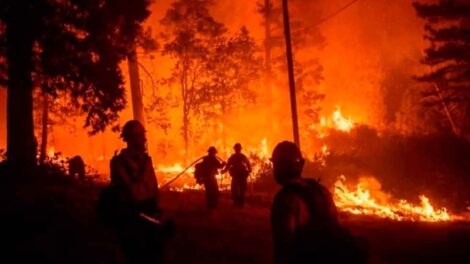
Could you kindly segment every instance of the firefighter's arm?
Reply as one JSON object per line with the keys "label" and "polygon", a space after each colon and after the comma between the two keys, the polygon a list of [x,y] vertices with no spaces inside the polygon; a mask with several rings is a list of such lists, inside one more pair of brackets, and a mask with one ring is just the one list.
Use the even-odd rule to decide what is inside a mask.
{"label": "firefighter's arm", "polygon": [[225,165],[225,166],[221,172],[222,173],[226,173],[229,169],[232,164],[232,158],[229,158],[226,164]]}

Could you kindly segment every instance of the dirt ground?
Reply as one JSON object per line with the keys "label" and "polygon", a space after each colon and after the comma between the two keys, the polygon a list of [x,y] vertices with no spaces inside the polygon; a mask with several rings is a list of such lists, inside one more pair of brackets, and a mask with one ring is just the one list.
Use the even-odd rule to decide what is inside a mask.
{"label": "dirt ground", "polygon": [[[5,259],[12,256],[15,260],[1,263],[18,263],[23,260],[38,263],[126,263],[111,229],[99,223],[93,208],[99,192],[99,187],[67,181],[50,182],[39,181],[20,186],[1,185],[0,199],[2,224],[0,230],[4,241]],[[269,218],[270,197],[266,195],[259,195],[249,198],[248,205],[242,209],[233,209],[228,194],[223,194],[219,211],[212,214],[206,212],[204,204],[204,194],[200,192],[162,192],[161,196],[165,217],[174,219],[177,226],[177,235],[168,245],[167,258],[173,263],[272,263],[272,248]],[[341,220],[353,233],[366,239],[369,247],[370,261],[374,263],[470,263],[470,223],[401,223],[385,220],[347,215],[341,215]]]}

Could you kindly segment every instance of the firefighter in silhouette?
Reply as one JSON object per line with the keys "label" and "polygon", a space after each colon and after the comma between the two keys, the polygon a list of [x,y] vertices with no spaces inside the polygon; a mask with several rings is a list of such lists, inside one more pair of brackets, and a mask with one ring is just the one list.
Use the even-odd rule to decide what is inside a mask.
{"label": "firefighter in silhouette", "polygon": [[81,156],[78,155],[73,157],[68,161],[69,169],[69,176],[73,177],[78,176],[78,177],[80,180],[84,180],[85,178],[85,164]]}
{"label": "firefighter in silhouette", "polygon": [[139,121],[135,120],[131,120],[124,125],[121,135],[122,139],[127,143],[127,147],[114,156],[110,162],[111,174],[111,181],[110,188],[113,193],[115,211],[112,213],[115,220],[115,225],[122,248],[130,263],[156,263],[161,260],[163,245],[163,229],[160,224],[161,218],[161,212],[159,202],[159,194],[157,180],[151,159],[146,150],[146,142],[145,129]]}
{"label": "firefighter in silhouette", "polygon": [[249,161],[247,157],[242,153],[241,154],[242,147],[240,143],[236,143],[234,146],[235,153],[230,156],[224,169],[221,173],[225,173],[228,169],[230,175],[232,179],[231,184],[231,189],[233,202],[235,207],[240,207],[240,208],[244,206],[244,201],[247,184],[248,177],[251,172],[251,166]]}
{"label": "firefighter in silhouette", "polygon": [[195,174],[197,182],[204,185],[206,196],[207,206],[210,211],[218,207],[218,201],[219,191],[216,176],[218,174],[218,170],[223,168],[227,164],[215,155],[218,153],[215,147],[211,146],[208,150],[208,155],[204,156],[202,162],[196,165],[196,170]]}
{"label": "firefighter in silhouette", "polygon": [[348,230],[340,226],[337,216],[337,211],[331,193],[323,186],[315,180],[301,177],[304,160],[298,147],[292,142],[285,141],[278,144],[273,151],[271,160],[273,165],[273,172],[276,182],[282,186],[281,190],[275,195],[271,211],[271,221],[274,244],[274,263],[278,264],[285,263],[366,263],[365,251],[360,250],[354,238],[349,234]]}

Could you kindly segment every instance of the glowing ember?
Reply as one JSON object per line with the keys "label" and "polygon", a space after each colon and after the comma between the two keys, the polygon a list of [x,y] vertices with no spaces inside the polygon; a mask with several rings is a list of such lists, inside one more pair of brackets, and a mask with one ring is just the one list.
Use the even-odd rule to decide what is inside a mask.
{"label": "glowing ember", "polygon": [[428,198],[424,195],[420,195],[420,205],[415,205],[404,200],[392,203],[389,195],[380,191],[380,184],[375,178],[361,178],[355,190],[349,189],[345,184],[346,177],[341,176],[335,184],[334,196],[336,205],[343,211],[349,212],[354,214],[373,215],[383,218],[387,218],[400,221],[422,221],[431,222],[455,220],[459,217],[449,215],[446,208],[436,210],[431,204]]}

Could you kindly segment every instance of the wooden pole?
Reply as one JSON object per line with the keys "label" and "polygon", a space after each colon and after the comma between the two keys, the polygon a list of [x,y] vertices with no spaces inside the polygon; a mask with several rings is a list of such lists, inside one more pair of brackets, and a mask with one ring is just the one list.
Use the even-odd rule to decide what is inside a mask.
{"label": "wooden pole", "polygon": [[134,119],[139,121],[145,127],[144,110],[142,95],[142,92],[140,84],[139,67],[138,69],[137,54],[135,48],[128,56],[128,64],[130,80],[131,94],[133,111],[133,115]]}
{"label": "wooden pole", "polygon": [[286,42],[286,48],[287,62],[289,81],[290,94],[291,104],[291,108],[293,128],[294,141],[296,145],[300,148],[300,141],[298,125],[297,106],[296,100],[296,96],[295,81],[293,60],[291,39],[290,28],[289,14],[288,7],[288,0],[283,0],[284,29]]}

